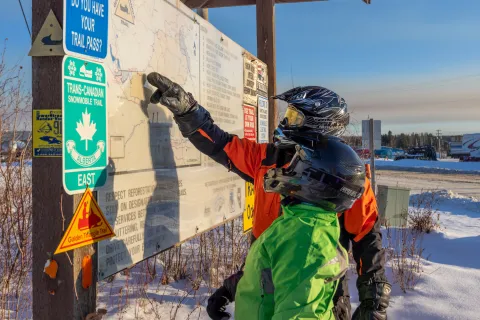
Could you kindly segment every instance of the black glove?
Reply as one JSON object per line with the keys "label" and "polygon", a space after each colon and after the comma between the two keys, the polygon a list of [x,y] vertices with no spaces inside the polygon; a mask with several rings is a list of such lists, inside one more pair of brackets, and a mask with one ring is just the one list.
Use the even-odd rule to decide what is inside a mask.
{"label": "black glove", "polygon": [[227,289],[223,286],[222,286],[214,292],[208,299],[208,304],[206,310],[211,319],[216,320],[220,320],[229,319],[231,316],[231,314],[225,311],[226,306],[231,302],[232,302],[230,294]]}
{"label": "black glove", "polygon": [[208,304],[206,310],[211,319],[216,320],[228,320],[232,315],[225,311],[226,306],[235,299],[236,290],[238,283],[243,275],[243,271],[239,271],[228,278],[224,280],[223,286],[222,286],[213,293],[208,300]]}
{"label": "black glove", "polygon": [[387,320],[387,314],[386,309],[388,308],[389,304],[391,290],[391,286],[384,275],[375,275],[370,277],[360,276],[357,280],[357,287],[359,291],[360,306],[356,309],[351,320]]}
{"label": "black glove", "polygon": [[337,299],[339,300],[334,301],[334,307],[333,312],[336,320],[351,320],[351,309],[350,298],[347,296],[342,296]]}
{"label": "black glove", "polygon": [[198,107],[197,102],[190,93],[187,93],[181,86],[156,72],[148,73],[147,79],[149,83],[157,88],[150,98],[150,103],[155,104],[160,103],[168,108],[174,115],[179,116],[183,115],[193,110]]}

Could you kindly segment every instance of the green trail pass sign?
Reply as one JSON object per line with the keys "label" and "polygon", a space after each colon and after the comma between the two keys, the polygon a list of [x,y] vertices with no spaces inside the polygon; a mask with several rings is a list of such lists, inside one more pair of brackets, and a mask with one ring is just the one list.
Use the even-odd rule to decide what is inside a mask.
{"label": "green trail pass sign", "polygon": [[107,146],[107,120],[106,97],[106,76],[104,67],[99,64],[71,57],[66,55],[63,60],[63,102],[62,106],[63,118],[63,184],[67,194],[83,193],[87,186],[93,189],[103,186],[106,180],[106,168],[108,163]]}

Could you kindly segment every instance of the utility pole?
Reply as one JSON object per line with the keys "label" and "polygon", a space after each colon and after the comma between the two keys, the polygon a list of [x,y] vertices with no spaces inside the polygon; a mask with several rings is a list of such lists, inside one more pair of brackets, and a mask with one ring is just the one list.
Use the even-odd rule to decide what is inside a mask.
{"label": "utility pole", "polygon": [[259,59],[267,64],[268,72],[268,86],[269,108],[269,139],[272,139],[274,130],[278,124],[277,121],[277,114],[278,112],[276,100],[271,98],[276,95],[276,70],[275,19],[275,0],[256,0],[256,11],[257,33],[257,55]]}
{"label": "utility pole", "polygon": [[369,119],[369,139],[370,159],[371,179],[371,184],[374,194],[376,194],[375,183],[375,160],[374,139],[374,119],[372,118],[373,119]]}
{"label": "utility pole", "polygon": [[208,15],[208,9],[206,8],[199,8],[196,10],[198,15],[202,17],[203,19],[207,21],[209,20]]}
{"label": "utility pole", "polygon": [[[32,281],[33,288],[32,293],[33,304],[32,313],[33,319],[63,320],[68,319],[78,320],[83,319],[90,313],[95,312],[96,304],[96,291],[97,273],[96,246],[90,245],[62,254],[53,255],[60,241],[72,218],[76,205],[81,200],[81,195],[75,196],[70,196],[65,193],[62,181],[62,157],[33,157],[32,164],[32,198],[33,204],[32,227],[32,244],[33,258]],[[32,56],[32,112],[43,109],[62,109],[62,56]],[[64,1],[52,0],[34,0],[32,4],[32,41],[36,38],[51,9],[62,26]],[[87,254],[92,256],[92,282],[88,289],[82,288],[82,259]],[[58,263],[58,271],[54,279],[50,278],[44,271],[44,267],[48,259],[53,259]]]}
{"label": "utility pole", "polygon": [[441,151],[441,130],[436,130],[437,132],[438,147],[440,158],[442,158]]}

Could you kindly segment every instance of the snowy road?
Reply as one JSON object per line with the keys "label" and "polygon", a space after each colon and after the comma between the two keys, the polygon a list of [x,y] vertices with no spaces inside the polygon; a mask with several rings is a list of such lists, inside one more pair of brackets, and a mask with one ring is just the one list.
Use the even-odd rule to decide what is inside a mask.
{"label": "snowy road", "polygon": [[377,170],[376,173],[377,181],[376,179],[377,185],[381,185],[406,187],[411,189],[411,194],[419,193],[423,190],[441,189],[445,189],[464,196],[472,196],[480,200],[480,175],[472,174],[455,174],[429,173],[402,171],[382,170]]}

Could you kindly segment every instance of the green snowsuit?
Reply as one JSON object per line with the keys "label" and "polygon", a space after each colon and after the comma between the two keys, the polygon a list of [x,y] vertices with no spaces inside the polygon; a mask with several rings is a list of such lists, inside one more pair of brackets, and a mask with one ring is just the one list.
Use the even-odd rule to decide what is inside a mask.
{"label": "green snowsuit", "polygon": [[262,320],[315,319],[330,320],[335,319],[332,312],[333,304],[333,298],[339,279],[346,271],[348,264],[347,252],[339,243],[340,228],[336,213],[326,211],[313,205],[303,204],[282,206],[283,214],[273,222],[269,228],[253,243],[247,256],[243,275],[238,284],[235,299],[235,320]]}

